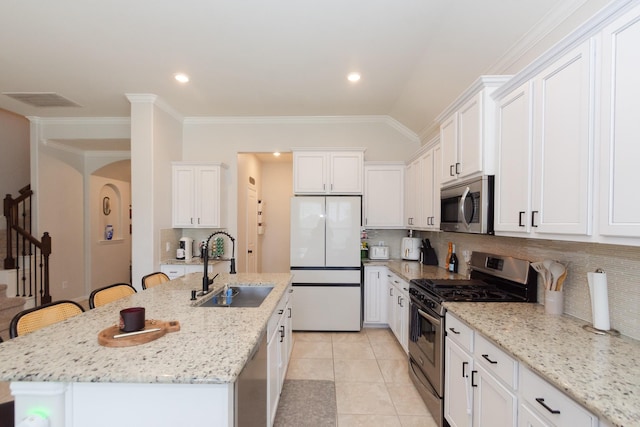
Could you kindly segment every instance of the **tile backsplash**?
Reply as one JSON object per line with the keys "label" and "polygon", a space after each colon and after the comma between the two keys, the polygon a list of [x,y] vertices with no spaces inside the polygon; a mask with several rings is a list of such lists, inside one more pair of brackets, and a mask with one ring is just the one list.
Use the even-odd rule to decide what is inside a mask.
{"label": "tile backsplash", "polygon": [[[462,250],[480,251],[516,257],[533,261],[552,259],[567,265],[568,269],[566,281],[563,286],[564,294],[564,312],[591,324],[592,320],[590,297],[586,274],[600,268],[607,273],[610,318],[612,329],[617,329],[621,334],[640,340],[640,247],[532,239],[452,233],[420,232],[420,237],[429,238],[438,255],[439,265],[444,266],[449,240],[455,244],[460,264],[460,273],[466,273],[466,266],[461,256]],[[538,289],[538,301],[544,302],[543,289]]]}

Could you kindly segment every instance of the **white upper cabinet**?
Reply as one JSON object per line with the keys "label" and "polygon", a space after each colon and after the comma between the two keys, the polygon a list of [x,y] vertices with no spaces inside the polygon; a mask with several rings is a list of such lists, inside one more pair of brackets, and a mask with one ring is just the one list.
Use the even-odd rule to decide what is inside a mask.
{"label": "white upper cabinet", "polygon": [[603,61],[600,121],[601,125],[600,176],[600,217],[599,226],[600,234],[610,236],[640,237],[640,217],[638,213],[640,206],[637,196],[637,184],[640,180],[640,145],[639,141],[640,133],[640,56],[640,7],[636,7],[607,26],[602,32],[602,57]]}
{"label": "white upper cabinet", "polygon": [[424,145],[407,164],[405,175],[405,227],[413,229],[439,230],[440,222],[440,190],[441,146],[437,137]]}
{"label": "white upper cabinet", "polygon": [[588,236],[591,232],[592,216],[593,119],[594,83],[591,42],[587,41],[554,62],[528,82],[497,100],[497,138],[498,148],[496,182],[495,219],[495,232],[525,233],[533,237],[549,238],[548,234]]}
{"label": "white upper cabinet", "polygon": [[365,227],[394,228],[402,228],[404,225],[404,163],[400,162],[396,163],[385,163],[367,162],[364,167],[364,173],[365,179],[363,203],[364,203],[364,216],[363,223]]}
{"label": "white upper cabinet", "polygon": [[530,228],[529,215],[531,203],[532,136],[532,113],[531,82],[527,82],[500,100],[497,107],[497,114],[498,126],[497,133],[498,155],[496,168],[495,187],[494,228],[496,232],[502,231],[515,232],[528,232]]}
{"label": "white upper cabinet", "polygon": [[406,166],[406,173],[405,171],[406,182],[404,191],[405,193],[404,216],[404,225],[408,228],[422,228],[422,203],[423,195],[421,191],[422,171],[422,165],[419,157],[409,162]]}
{"label": "white upper cabinet", "polygon": [[221,163],[173,162],[172,167],[172,205],[172,227],[177,228],[225,228],[224,213],[226,208],[223,204],[224,200],[223,170],[225,166]]}
{"label": "white upper cabinet", "polygon": [[438,143],[423,154],[420,158],[422,177],[421,184],[418,188],[421,198],[422,205],[420,226],[429,230],[439,230],[440,224],[440,180],[441,174],[440,170],[441,164],[441,145]]}
{"label": "white upper cabinet", "polygon": [[363,194],[363,176],[364,150],[334,151],[310,151],[294,149],[293,154],[294,178],[294,194]]}
{"label": "white upper cabinet", "polygon": [[591,181],[593,152],[593,124],[594,74],[592,68],[592,43],[587,41],[561,58],[534,78],[533,145],[533,196],[530,222],[536,233],[556,233],[582,235],[591,235],[593,186]]}
{"label": "white upper cabinet", "polygon": [[436,119],[440,124],[440,139],[442,146],[441,184],[445,185],[458,179],[462,179],[484,174],[494,175],[495,154],[495,104],[490,95],[496,88],[508,80],[510,76],[482,76],[462,95]]}

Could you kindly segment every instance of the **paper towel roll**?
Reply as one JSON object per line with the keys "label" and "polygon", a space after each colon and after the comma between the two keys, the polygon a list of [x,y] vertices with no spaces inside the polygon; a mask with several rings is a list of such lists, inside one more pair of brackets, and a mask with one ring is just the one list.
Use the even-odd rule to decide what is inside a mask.
{"label": "paper towel roll", "polygon": [[608,301],[608,294],[606,273],[602,272],[588,272],[588,283],[590,292],[592,307],[593,327],[600,330],[606,331],[610,330],[610,325]]}

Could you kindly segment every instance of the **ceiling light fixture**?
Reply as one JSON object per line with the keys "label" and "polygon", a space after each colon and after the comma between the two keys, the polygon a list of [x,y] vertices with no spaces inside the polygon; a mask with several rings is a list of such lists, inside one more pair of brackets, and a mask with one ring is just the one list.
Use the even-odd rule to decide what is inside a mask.
{"label": "ceiling light fixture", "polygon": [[279,152],[275,152],[272,154],[276,157],[279,157],[281,153]]}
{"label": "ceiling light fixture", "polygon": [[183,73],[178,73],[174,75],[174,77],[177,81],[181,83],[185,83],[189,82],[189,76]]}
{"label": "ceiling light fixture", "polygon": [[351,72],[347,77],[347,78],[350,82],[354,83],[360,80],[361,76],[360,74],[356,72]]}

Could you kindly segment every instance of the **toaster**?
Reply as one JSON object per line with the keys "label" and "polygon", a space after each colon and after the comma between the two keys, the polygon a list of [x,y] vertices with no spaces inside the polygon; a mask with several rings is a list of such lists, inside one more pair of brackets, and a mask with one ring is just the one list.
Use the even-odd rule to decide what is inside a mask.
{"label": "toaster", "polygon": [[374,260],[385,260],[389,259],[389,247],[387,246],[370,246],[368,251],[368,255],[369,259]]}

